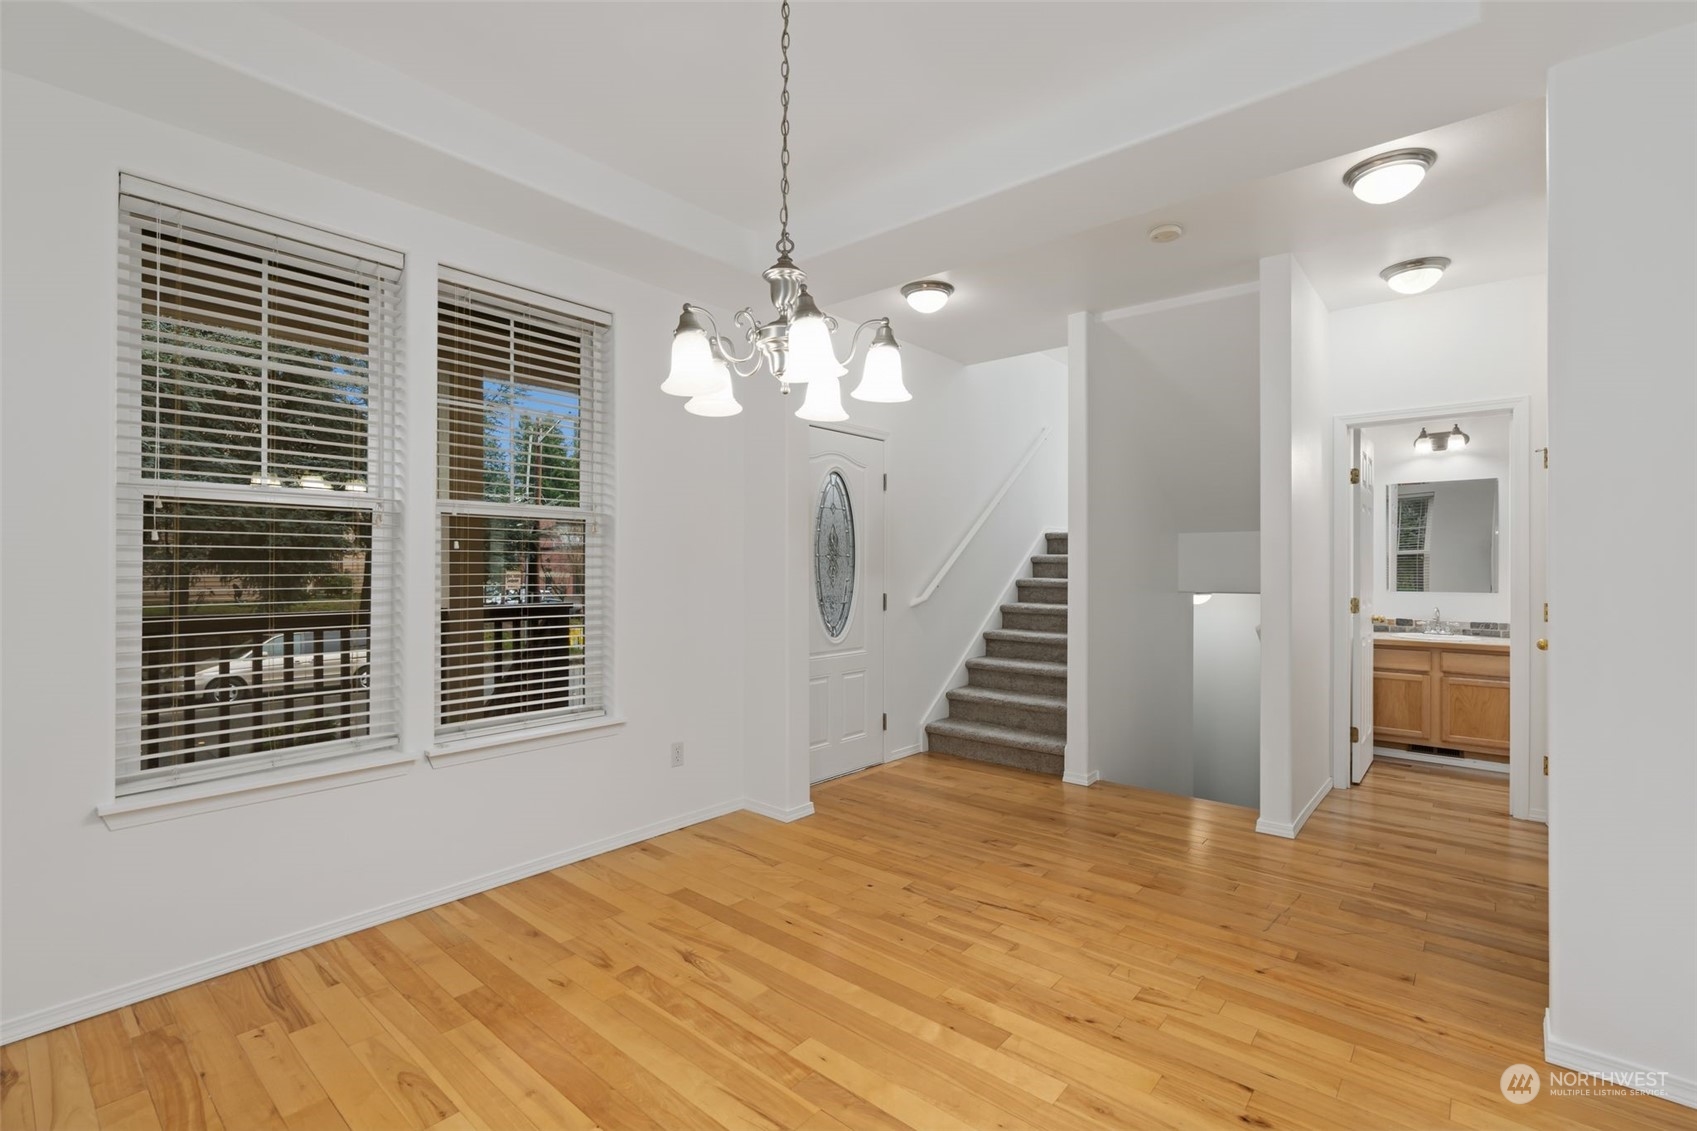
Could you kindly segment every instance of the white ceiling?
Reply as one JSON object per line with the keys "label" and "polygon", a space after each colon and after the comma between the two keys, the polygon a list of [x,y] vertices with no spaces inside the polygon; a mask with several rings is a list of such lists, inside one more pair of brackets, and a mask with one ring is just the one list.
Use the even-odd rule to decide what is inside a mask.
{"label": "white ceiling", "polygon": [[[1398,298],[1378,277],[1379,269],[1406,258],[1445,255],[1454,261],[1440,286],[1452,288],[1543,272],[1545,266],[1544,119],[1541,99],[1379,145],[1132,217],[1012,254],[996,254],[942,273],[958,287],[954,300],[927,330],[926,344],[949,356],[974,361],[1045,349],[1064,339],[1064,317],[1077,309],[1109,311],[1256,281],[1260,257],[1293,251],[1329,309],[1338,309]],[[1342,172],[1373,151],[1411,145],[1430,147],[1440,155],[1430,175],[1415,193],[1389,206],[1360,203],[1342,184]],[[1170,244],[1152,244],[1148,229],[1161,222],[1180,222],[1187,234]],[[890,298],[880,294],[844,310],[853,317]],[[912,336],[921,317],[910,313],[904,318]]]}
{"label": "white ceiling", "polygon": [[[419,18],[397,20],[395,3],[357,0],[339,3],[266,3],[268,12],[749,228],[774,230],[777,207],[778,57],[779,12],[776,3],[439,3],[419,8]],[[1065,3],[832,3],[801,1],[792,10],[792,192],[798,236],[805,235],[809,208],[856,194],[923,159],[943,138],[955,144],[996,135],[1012,120],[1041,117],[1089,98],[1125,71],[1146,69],[1193,49],[1225,27],[1266,23],[1275,11],[1262,4]]]}
{"label": "white ceiling", "polygon": [[[1551,64],[1697,18],[1693,2],[1653,3],[868,3],[804,0],[794,6],[794,235],[819,300],[841,316],[897,315],[897,335],[966,362],[1062,345],[1067,311],[1103,311],[1252,279],[1257,256],[1294,249],[1332,306],[1382,300],[1376,269],[1407,254],[1447,254],[1457,262],[1444,287],[1542,270],[1539,102]],[[0,3],[5,68],[107,101],[727,307],[762,300],[757,271],[771,260],[775,203],[776,4],[770,3],[142,3]],[[1351,155],[1413,137],[1441,152],[1431,182],[1403,203],[1376,209],[1353,201],[1336,182]],[[895,292],[902,282],[936,274],[960,284],[958,300],[931,318],[907,312]],[[1148,223],[1171,217],[1191,227],[1184,241],[1156,249],[1142,240]]]}

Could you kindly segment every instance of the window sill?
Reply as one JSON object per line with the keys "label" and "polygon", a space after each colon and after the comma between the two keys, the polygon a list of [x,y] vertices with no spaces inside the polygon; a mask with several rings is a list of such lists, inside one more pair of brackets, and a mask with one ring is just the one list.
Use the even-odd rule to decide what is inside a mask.
{"label": "window sill", "polygon": [[358,756],[252,773],[230,778],[173,787],[130,795],[96,807],[96,814],[114,831],[223,809],[336,788],[401,775],[417,762],[417,755],[388,750]]}
{"label": "window sill", "polygon": [[477,734],[437,742],[434,748],[426,752],[426,757],[433,768],[443,768],[533,751],[559,745],[611,737],[626,725],[625,718],[602,715],[584,719],[577,719],[520,731]]}

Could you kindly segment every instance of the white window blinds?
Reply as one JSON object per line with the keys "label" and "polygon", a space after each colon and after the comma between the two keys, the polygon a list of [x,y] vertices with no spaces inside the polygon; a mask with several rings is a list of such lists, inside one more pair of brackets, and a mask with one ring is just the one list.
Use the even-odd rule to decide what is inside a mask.
{"label": "white window blinds", "polygon": [[521,730],[609,712],[611,694],[613,465],[609,367],[610,315],[444,267],[441,276],[438,313],[439,735]]}
{"label": "white window blinds", "polygon": [[396,731],[396,528],[400,426],[396,376],[400,353],[399,254],[125,176],[119,197],[117,793],[121,794],[392,745]]}

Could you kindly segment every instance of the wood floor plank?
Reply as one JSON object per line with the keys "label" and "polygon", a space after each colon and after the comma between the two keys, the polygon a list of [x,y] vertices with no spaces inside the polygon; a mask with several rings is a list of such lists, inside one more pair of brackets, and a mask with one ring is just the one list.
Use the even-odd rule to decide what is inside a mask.
{"label": "wood floor plank", "polygon": [[1255,834],[1253,812],[1210,802],[1101,785],[1086,790],[1003,768],[925,754],[815,787],[811,818],[787,824],[742,812],[639,843],[0,1048],[0,1122],[6,1130],[463,1131],[959,1130],[1432,1131],[1467,1127],[1551,1131],[1690,1131],[1692,1112],[1644,1095],[1542,1096],[1521,1108],[1498,1092],[1501,1068],[1522,1061],[1540,1072],[1547,974],[1546,830],[1507,818],[1506,783],[1422,767],[1376,764],[1361,787],[1327,797],[1295,842]]}

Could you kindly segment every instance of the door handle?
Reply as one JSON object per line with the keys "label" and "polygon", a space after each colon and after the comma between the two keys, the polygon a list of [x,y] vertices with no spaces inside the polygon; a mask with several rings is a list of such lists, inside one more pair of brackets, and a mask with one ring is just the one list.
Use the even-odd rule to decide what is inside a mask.
{"label": "door handle", "polygon": [[1537,649],[1541,651],[1548,651],[1549,643],[1546,638],[1539,638],[1536,642]]}

